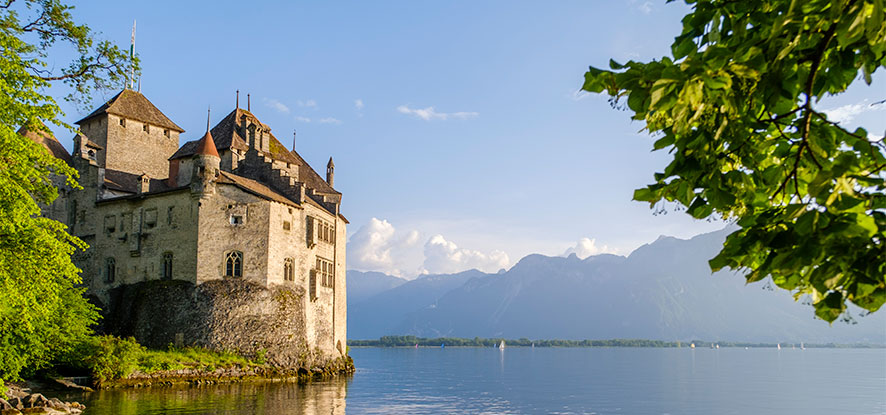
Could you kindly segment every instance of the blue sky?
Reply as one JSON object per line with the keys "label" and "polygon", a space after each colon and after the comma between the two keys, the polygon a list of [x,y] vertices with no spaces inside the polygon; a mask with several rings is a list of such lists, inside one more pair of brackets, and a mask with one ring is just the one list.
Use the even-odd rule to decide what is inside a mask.
{"label": "blue sky", "polygon": [[[297,130],[297,151],[321,173],[330,154],[336,161],[336,188],[344,193],[343,212],[350,220],[349,268],[383,271],[409,277],[421,272],[452,272],[475,267],[488,271],[509,267],[528,253],[587,255],[606,251],[625,254],[663,234],[684,237],[724,227],[723,222],[696,221],[677,211],[655,217],[645,204],[631,201],[632,190],[651,181],[652,174],[665,166],[668,154],[650,153],[652,141],[626,113],[612,110],[604,97],[576,94],[588,65],[605,66],[609,58],[650,60],[668,54],[671,39],[678,34],[685,4],[623,0],[619,1],[502,2],[263,2],[256,4],[228,1],[81,2],[73,12],[76,19],[89,25],[103,37],[127,47],[133,18],[137,20],[136,50],[143,62],[142,92],[185,131],[182,142],[198,138],[204,130],[206,106],[213,107],[213,124],[233,109],[236,89],[241,90],[241,108],[250,93],[252,110],[288,146]],[[821,103],[819,108],[839,110],[848,125],[863,125],[879,136],[886,130],[886,105],[869,106],[884,98],[882,71],[874,79],[879,88],[859,87]],[[89,111],[66,106],[66,121],[73,122]],[[59,133],[62,143],[70,149],[70,133]],[[95,95],[95,106],[116,92]]]}

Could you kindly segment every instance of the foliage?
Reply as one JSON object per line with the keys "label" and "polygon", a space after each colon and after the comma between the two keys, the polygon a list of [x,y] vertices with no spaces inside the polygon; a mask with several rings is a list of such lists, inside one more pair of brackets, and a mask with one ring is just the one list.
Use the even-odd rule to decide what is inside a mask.
{"label": "foliage", "polygon": [[[52,182],[52,176],[65,177],[67,187],[76,188],[76,172],[62,161],[51,156],[43,147],[16,133],[17,126],[27,125],[34,130],[47,131],[45,123],[68,126],[60,121],[61,111],[54,99],[44,93],[50,86],[63,82],[73,91],[68,99],[80,102],[78,97],[96,88],[102,88],[120,81],[130,69],[130,62],[120,50],[106,42],[96,43],[88,27],[73,23],[67,7],[56,0],[6,0],[0,7],[0,92],[0,226],[0,379],[17,379],[24,369],[34,370],[44,366],[53,356],[70,349],[77,340],[90,332],[88,328],[98,317],[96,310],[83,299],[78,270],[71,262],[71,253],[85,247],[83,242],[67,233],[64,225],[40,216],[39,204],[48,205],[57,197],[58,191]],[[59,63],[46,61],[50,50],[56,51],[59,43],[71,45],[78,55],[60,74],[46,69]]]}
{"label": "foliage", "polygon": [[713,271],[727,267],[746,271],[748,283],[771,277],[776,286],[792,291],[796,299],[810,295],[817,316],[830,322],[844,314],[848,301],[872,313],[886,302],[886,175],[886,144],[863,129],[848,130],[814,106],[823,97],[843,92],[859,76],[871,85],[873,73],[886,63],[886,23],[883,0],[801,1],[775,0],[752,1],[687,0],[694,8],[683,20],[683,29],[671,46],[673,56],[650,62],[610,63],[610,71],[591,67],[585,76],[584,91],[608,93],[614,106],[625,106],[657,137],[654,150],[666,149],[674,156],[663,172],[654,174],[654,183],[634,192],[634,199],[656,205],[675,201],[696,218],[720,217],[735,221],[740,228],[728,237],[721,252],[709,262]]}
{"label": "foliage", "polygon": [[55,366],[88,373],[98,383],[124,378],[136,371],[149,374],[157,372],[190,368],[212,371],[218,368],[254,366],[264,364],[256,359],[252,360],[232,352],[222,351],[213,351],[197,347],[177,348],[170,346],[168,350],[152,350],[144,348],[132,338],[120,338],[112,336],[93,336],[84,338],[74,347],[54,360]]}

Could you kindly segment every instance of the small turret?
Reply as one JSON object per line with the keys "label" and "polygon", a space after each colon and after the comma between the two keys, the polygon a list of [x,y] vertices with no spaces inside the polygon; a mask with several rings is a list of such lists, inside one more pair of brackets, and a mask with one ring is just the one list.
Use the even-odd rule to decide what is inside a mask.
{"label": "small turret", "polygon": [[334,187],[334,164],[333,159],[331,156],[327,164],[326,180],[330,187]]}
{"label": "small turret", "polygon": [[193,164],[193,171],[191,181],[192,190],[204,192],[211,191],[208,187],[210,182],[214,181],[218,174],[220,167],[220,158],[210,131],[209,113],[208,112],[207,129],[204,135],[198,142],[194,155],[192,156]]}

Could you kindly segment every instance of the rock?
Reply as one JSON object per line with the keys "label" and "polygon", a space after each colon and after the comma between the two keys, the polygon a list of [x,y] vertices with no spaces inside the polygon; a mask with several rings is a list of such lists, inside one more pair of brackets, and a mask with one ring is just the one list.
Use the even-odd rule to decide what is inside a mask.
{"label": "rock", "polygon": [[48,406],[50,402],[46,397],[38,393],[34,393],[22,399],[23,404],[25,408],[44,407]]}
{"label": "rock", "polygon": [[0,415],[20,415],[22,414],[19,410],[15,409],[2,409],[4,410],[0,411]]}
{"label": "rock", "polygon": [[15,397],[7,401],[10,406],[14,409],[15,409],[19,410],[24,408],[21,398],[17,397]]}
{"label": "rock", "polygon": [[44,407],[39,406],[37,407],[26,408],[21,411],[22,414],[49,414],[50,410]]}

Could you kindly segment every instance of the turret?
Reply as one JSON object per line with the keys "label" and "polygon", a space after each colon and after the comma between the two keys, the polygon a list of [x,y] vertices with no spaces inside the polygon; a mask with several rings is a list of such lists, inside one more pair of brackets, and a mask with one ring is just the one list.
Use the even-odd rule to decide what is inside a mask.
{"label": "turret", "polygon": [[329,185],[330,187],[334,187],[334,163],[332,158],[331,156],[327,164],[326,181]]}
{"label": "turret", "polygon": [[198,141],[195,152],[192,158],[193,167],[192,168],[191,185],[192,191],[199,192],[211,192],[211,183],[215,180],[219,173],[220,165],[220,158],[210,131],[209,115],[208,117],[206,134]]}

